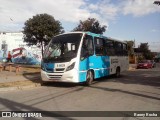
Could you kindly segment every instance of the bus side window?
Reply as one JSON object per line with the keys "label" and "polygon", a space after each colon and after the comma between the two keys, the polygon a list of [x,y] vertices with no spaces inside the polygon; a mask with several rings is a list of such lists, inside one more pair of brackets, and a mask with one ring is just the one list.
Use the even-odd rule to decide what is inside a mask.
{"label": "bus side window", "polygon": [[93,40],[93,37],[92,36],[86,35],[83,41],[81,52],[81,57],[86,57],[90,56],[94,54]]}
{"label": "bus side window", "polygon": [[105,48],[104,43],[104,39],[96,37],[95,40],[95,51],[96,55],[105,55]]}
{"label": "bus side window", "polygon": [[108,40],[106,40],[105,43],[105,50],[107,55],[110,56],[114,56],[115,54],[114,41]]}
{"label": "bus side window", "polygon": [[123,42],[123,54],[124,56],[128,56],[127,44],[124,44]]}
{"label": "bus side window", "polygon": [[119,42],[115,42],[116,55],[119,56],[123,55],[123,48],[122,43]]}

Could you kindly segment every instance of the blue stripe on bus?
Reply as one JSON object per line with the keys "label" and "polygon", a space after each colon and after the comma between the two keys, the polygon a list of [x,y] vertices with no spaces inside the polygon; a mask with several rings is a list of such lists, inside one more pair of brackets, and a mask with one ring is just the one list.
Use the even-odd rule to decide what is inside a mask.
{"label": "blue stripe on bus", "polygon": [[54,65],[56,64],[52,63],[44,63],[44,67],[46,72],[53,72],[54,68]]}
{"label": "blue stripe on bus", "polygon": [[87,71],[91,69],[94,71],[94,78],[99,78],[104,76],[108,76],[110,74],[109,72],[110,64],[109,57],[107,56],[97,56],[93,55],[95,56],[91,56],[81,61],[80,60],[79,73],[79,82],[83,82],[87,80],[86,79]]}

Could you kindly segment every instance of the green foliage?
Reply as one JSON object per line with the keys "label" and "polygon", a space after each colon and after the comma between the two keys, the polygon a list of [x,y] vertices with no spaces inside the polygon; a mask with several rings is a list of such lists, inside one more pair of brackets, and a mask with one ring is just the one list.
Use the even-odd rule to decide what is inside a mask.
{"label": "green foliage", "polygon": [[42,49],[42,56],[43,54],[43,50],[44,46],[48,44],[52,37],[56,35],[64,32],[63,27],[62,27],[60,22],[59,21],[54,19],[55,18],[50,15],[46,14],[38,14],[35,16],[32,17],[34,18],[31,18],[25,22],[25,25],[23,29],[24,29],[23,32],[25,36],[24,37],[24,42],[28,42],[26,43],[30,46],[31,45],[36,45],[41,47]]}
{"label": "green foliage", "polygon": [[144,57],[142,56],[138,56],[138,59],[137,57],[138,62],[144,60]]}
{"label": "green foliage", "polygon": [[159,6],[160,5],[160,1],[154,1],[153,5],[154,4],[157,4]]}
{"label": "green foliage", "polygon": [[134,47],[133,49],[134,45],[134,41],[126,41],[127,43],[128,48],[128,52],[129,56],[132,56],[134,53]]}
{"label": "green foliage", "polygon": [[103,34],[104,31],[105,33],[107,26],[101,26],[99,22],[99,21],[94,18],[88,18],[87,20],[83,21],[81,21],[81,19],[79,24],[75,29],[74,27],[73,31],[88,31],[99,34]]}
{"label": "green foliage", "polygon": [[143,54],[144,58],[149,60],[153,59],[154,55],[149,49],[149,47],[148,43],[141,43],[139,47],[139,51]]}
{"label": "green foliage", "polygon": [[149,52],[149,48],[148,43],[141,43],[139,47],[140,51],[145,52]]}

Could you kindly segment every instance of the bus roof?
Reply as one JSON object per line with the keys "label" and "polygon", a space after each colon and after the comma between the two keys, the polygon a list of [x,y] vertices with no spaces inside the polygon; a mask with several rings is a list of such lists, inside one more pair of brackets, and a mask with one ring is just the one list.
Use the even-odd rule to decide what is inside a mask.
{"label": "bus roof", "polygon": [[127,42],[120,40],[115,39],[110,37],[107,37],[103,36],[103,38],[110,40],[119,42],[124,43],[128,44],[127,43]]}
{"label": "bus roof", "polygon": [[73,32],[69,32],[61,34],[55,36],[53,37],[59,36],[65,34],[78,33],[80,33],[85,34],[85,33],[92,36],[97,37],[103,38],[115,41],[123,43],[127,43],[124,41],[118,40],[113,38],[104,36],[100,34],[93,33],[88,31],[87,32],[81,31],[77,31]]}
{"label": "bus roof", "polygon": [[102,36],[101,34],[97,34],[90,32],[83,32],[86,33],[95,37],[99,37],[111,40],[123,43],[127,43],[124,41],[118,40],[110,37]]}

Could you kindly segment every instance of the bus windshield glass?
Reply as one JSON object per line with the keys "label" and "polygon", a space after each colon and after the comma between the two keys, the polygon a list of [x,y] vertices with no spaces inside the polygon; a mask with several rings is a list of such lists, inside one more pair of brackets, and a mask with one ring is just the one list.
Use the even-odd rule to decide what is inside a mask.
{"label": "bus windshield glass", "polygon": [[77,56],[77,52],[79,47],[80,41],[82,37],[82,33],[75,33],[73,34],[66,34],[54,37],[49,44],[46,50],[45,49],[43,60],[47,62],[67,62],[71,60],[72,59]]}

